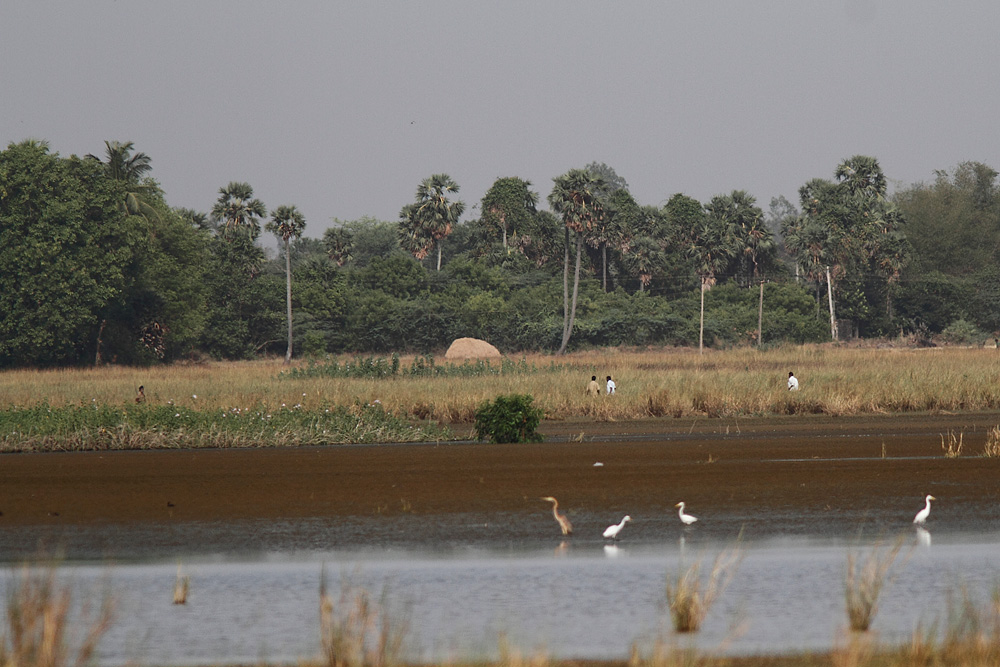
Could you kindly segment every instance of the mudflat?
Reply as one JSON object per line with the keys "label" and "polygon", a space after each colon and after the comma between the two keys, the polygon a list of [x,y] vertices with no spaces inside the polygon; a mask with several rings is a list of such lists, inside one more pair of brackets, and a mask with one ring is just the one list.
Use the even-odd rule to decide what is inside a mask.
{"label": "mudflat", "polygon": [[[857,418],[814,417],[693,420],[662,419],[624,422],[547,422],[542,428],[547,440],[541,444],[495,445],[471,442],[424,444],[215,450],[117,451],[2,455],[0,461],[0,527],[273,519],[416,516],[458,513],[539,513],[539,496],[557,496],[562,506],[583,515],[602,511],[661,512],[683,498],[692,512],[755,516],[764,508],[812,511],[870,512],[881,509],[908,513],[928,492],[941,496],[940,507],[997,507],[1000,502],[1000,459],[979,456],[989,429],[1000,422],[1000,413],[903,415]],[[961,436],[963,450],[959,457],[945,457],[942,441],[952,434]]]}

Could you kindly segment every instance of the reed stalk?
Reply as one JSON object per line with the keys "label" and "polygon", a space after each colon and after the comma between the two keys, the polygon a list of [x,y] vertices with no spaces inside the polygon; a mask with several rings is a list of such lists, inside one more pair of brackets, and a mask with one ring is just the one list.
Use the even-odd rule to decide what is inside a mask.
{"label": "reed stalk", "polygon": [[673,577],[668,577],[666,588],[666,598],[673,627],[679,633],[698,632],[712,605],[725,590],[732,579],[743,554],[738,545],[729,549],[724,550],[716,556],[707,579],[701,577],[701,560],[685,568],[681,568]]}
{"label": "reed stalk", "polygon": [[325,570],[321,573],[320,596],[320,624],[323,659],[327,667],[393,667],[401,664],[404,642],[409,629],[408,621],[396,615],[389,608],[387,590],[377,599],[369,591],[352,583],[348,578],[342,578],[339,594],[336,598],[328,591]]}
{"label": "reed stalk", "polygon": [[903,543],[901,538],[895,542],[893,546],[886,549],[877,544],[867,554],[860,556],[853,551],[848,551],[845,584],[845,599],[850,630],[857,632],[868,631],[877,612],[879,596],[889,577],[889,572],[901,550]]}
{"label": "reed stalk", "polygon": [[[83,604],[78,615],[72,612],[74,606],[70,586],[58,582],[55,566],[42,567],[24,564],[18,572],[6,606],[6,626],[0,641],[0,667],[84,667],[93,661],[100,640],[110,627],[113,616],[113,606],[110,597],[105,596],[99,610],[91,617],[89,604]],[[85,626],[82,637],[71,628],[71,621],[82,622]]]}

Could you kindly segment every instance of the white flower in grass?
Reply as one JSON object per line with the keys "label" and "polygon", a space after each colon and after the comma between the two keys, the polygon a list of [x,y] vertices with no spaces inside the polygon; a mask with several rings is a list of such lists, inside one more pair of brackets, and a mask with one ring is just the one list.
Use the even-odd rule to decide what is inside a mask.
{"label": "white flower in grass", "polygon": [[199,397],[195,394],[193,394],[192,397],[193,399],[197,399]]}

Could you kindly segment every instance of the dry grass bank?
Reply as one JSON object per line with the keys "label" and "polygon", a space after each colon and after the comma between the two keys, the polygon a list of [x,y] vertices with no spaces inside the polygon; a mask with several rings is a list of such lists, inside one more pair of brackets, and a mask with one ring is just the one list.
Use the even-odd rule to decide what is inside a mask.
{"label": "dry grass bank", "polygon": [[[133,401],[138,385],[144,385],[148,401],[202,410],[303,405],[305,409],[379,401],[387,409],[416,418],[469,423],[478,404],[504,393],[530,393],[549,419],[583,418],[607,421],[659,417],[807,414],[851,415],[917,411],[977,411],[1000,409],[1000,351],[989,349],[862,349],[827,346],[791,346],[763,351],[748,349],[698,351],[674,349],[640,351],[598,350],[561,356],[526,355],[525,360],[536,369],[532,373],[473,377],[420,377],[362,378],[286,377],[280,360],[139,368],[110,366],[94,369],[8,371],[0,374],[0,406],[29,405],[48,401],[51,405],[91,403],[116,404]],[[591,376],[613,376],[619,386],[615,396],[587,397],[584,389]],[[802,384],[800,392],[787,392],[785,384],[788,371],[794,371]],[[403,358],[404,368],[412,358]]]}

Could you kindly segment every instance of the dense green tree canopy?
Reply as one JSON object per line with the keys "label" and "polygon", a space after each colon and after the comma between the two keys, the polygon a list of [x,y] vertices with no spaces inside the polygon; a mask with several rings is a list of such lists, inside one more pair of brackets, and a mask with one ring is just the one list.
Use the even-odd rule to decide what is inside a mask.
{"label": "dense green tree canopy", "polygon": [[133,278],[131,267],[138,247],[147,236],[144,219],[127,216],[120,206],[124,192],[121,184],[106,177],[99,163],[74,157],[62,158],[43,142],[30,141],[9,145],[0,155],[0,288],[0,366],[41,365],[75,363],[97,354],[98,335],[106,309],[122,302]]}

